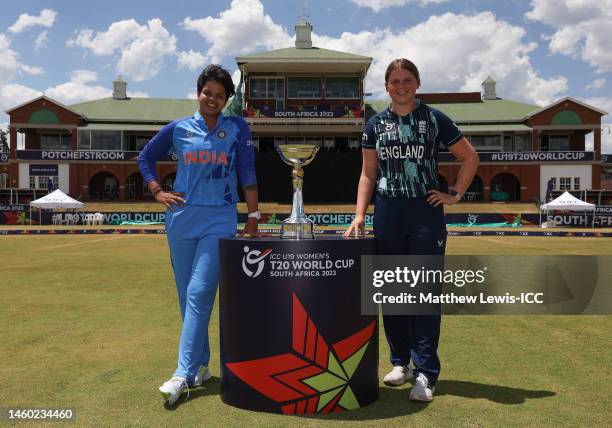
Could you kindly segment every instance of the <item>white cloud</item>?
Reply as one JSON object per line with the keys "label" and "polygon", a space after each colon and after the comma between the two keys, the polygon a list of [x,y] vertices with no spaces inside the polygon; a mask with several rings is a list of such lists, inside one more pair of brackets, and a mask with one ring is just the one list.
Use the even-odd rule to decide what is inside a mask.
{"label": "white cloud", "polygon": [[274,23],[269,15],[265,14],[262,3],[258,0],[233,0],[229,8],[219,14],[218,18],[208,17],[200,19],[185,18],[181,26],[189,31],[195,31],[211,45],[206,54],[207,62],[220,62],[222,58],[228,55],[235,55],[253,52],[261,48],[274,49],[289,47],[293,45],[293,39],[282,26]]}
{"label": "white cloud", "polygon": [[97,73],[86,70],[77,70],[72,72],[71,78],[69,82],[63,83],[49,88],[45,90],[45,95],[64,104],[71,104],[96,99],[108,97],[112,96],[112,89],[110,85],[106,87],[98,85],[90,85],[88,84],[97,81]]}
{"label": "white cloud", "polygon": [[39,67],[27,66],[29,65],[22,64],[21,66],[21,70],[28,74],[33,75],[39,75],[44,74],[44,69],[43,69]]}
{"label": "white cloud", "polygon": [[88,49],[97,56],[119,53],[119,57],[116,67],[117,71],[136,81],[142,81],[157,75],[163,66],[165,57],[176,54],[176,37],[168,32],[159,18],[148,20],[146,25],[141,25],[133,19],[125,20],[111,24],[105,32],[95,32],[89,28],[79,32],[74,39],[67,40],[68,46],[78,46]]}
{"label": "white cloud", "polygon": [[200,53],[191,49],[187,52],[179,52],[177,59],[179,64],[179,68],[183,68],[185,67],[192,71],[200,69],[203,69],[206,64],[206,57]]}
{"label": "white cloud", "polygon": [[[81,70],[74,70],[71,74],[70,81],[47,89],[45,95],[62,103],[68,105],[91,100],[108,97],[112,96],[112,84],[110,81],[107,86],[93,84],[98,81],[98,74],[94,71],[79,69]],[[147,93],[138,91],[132,92],[128,91],[128,96],[133,97],[150,97]]]}
{"label": "white cloud", "polygon": [[17,83],[10,83],[0,87],[0,111],[3,112],[42,95],[42,92]]}
{"label": "white cloud", "polygon": [[43,9],[39,16],[30,15],[25,13],[20,15],[16,22],[8,29],[9,32],[16,33],[20,33],[25,31],[32,27],[39,26],[50,28],[53,26],[57,13],[56,11],[49,9]]}
{"label": "white cloud", "polygon": [[421,5],[426,5],[430,3],[443,3],[449,0],[349,0],[358,6],[364,8],[371,8],[374,12],[378,12],[383,9],[396,6],[402,6],[409,3],[418,3]]}
{"label": "white cloud", "polygon": [[42,31],[37,37],[34,43],[34,47],[36,51],[44,47],[46,47],[48,40],[47,34],[48,32],[46,31]]}
{"label": "white cloud", "polygon": [[384,75],[387,65],[395,58],[404,57],[413,61],[419,67],[423,92],[481,91],[481,84],[489,74],[498,82],[497,89],[498,96],[543,105],[559,98],[567,89],[567,79],[562,76],[547,78],[540,76],[531,64],[529,55],[536,48],[536,44],[523,41],[526,31],[522,28],[497,19],[491,11],[470,15],[449,13],[431,18],[406,30],[395,32],[388,29],[356,33],[342,33],[339,38],[313,35],[313,41],[316,46],[374,57],[373,62],[368,72],[365,91],[374,93],[376,97],[384,97]]}
{"label": "white cloud", "polygon": [[13,79],[16,74],[21,68],[22,64],[19,60],[18,54],[10,48],[11,40],[3,34],[0,34],[0,85],[7,83]]}
{"label": "white cloud", "polygon": [[0,86],[4,85],[12,81],[19,72],[24,72],[33,75],[38,75],[44,73],[43,68],[30,66],[25,64],[20,61],[18,53],[11,49],[11,40],[5,35],[0,33]]}
{"label": "white cloud", "polygon": [[585,89],[588,90],[598,90],[605,86],[606,80],[605,78],[601,78],[594,80],[591,84],[587,85]]}
{"label": "white cloud", "polygon": [[555,28],[556,32],[552,36],[548,36],[550,52],[580,58],[594,67],[597,72],[601,73],[612,72],[612,39],[609,35],[612,24],[612,0],[532,0],[531,5],[532,9],[525,15],[528,19],[546,24]]}

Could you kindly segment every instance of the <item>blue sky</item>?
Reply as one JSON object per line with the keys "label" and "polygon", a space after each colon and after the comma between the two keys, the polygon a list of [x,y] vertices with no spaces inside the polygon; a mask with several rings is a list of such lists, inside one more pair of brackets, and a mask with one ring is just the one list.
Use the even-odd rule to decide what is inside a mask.
{"label": "blue sky", "polygon": [[[9,121],[4,111],[42,93],[68,104],[111,95],[111,81],[120,73],[127,82],[130,96],[168,97],[177,98],[195,95],[194,83],[200,69],[209,62],[220,62],[234,72],[236,55],[292,46],[297,18],[305,13],[314,28],[313,41],[316,46],[371,56],[373,60],[366,82],[366,90],[378,98],[384,98],[383,78],[385,65],[397,56],[415,60],[422,74],[422,91],[479,91],[481,82],[489,75],[498,81],[497,94],[503,98],[543,105],[568,95],[612,113],[612,0],[508,0],[504,1],[388,0],[260,0],[151,2],[118,0],[95,1],[25,0],[4,3],[0,23],[0,124]],[[604,131],[604,151],[612,152],[612,136]],[[603,121],[611,122],[609,115]]]}

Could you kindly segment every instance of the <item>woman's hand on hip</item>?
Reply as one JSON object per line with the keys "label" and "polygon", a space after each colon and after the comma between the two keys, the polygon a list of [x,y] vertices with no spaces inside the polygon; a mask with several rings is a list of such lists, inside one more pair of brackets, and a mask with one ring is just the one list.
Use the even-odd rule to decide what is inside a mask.
{"label": "woman's hand on hip", "polygon": [[428,193],[427,202],[435,207],[441,204],[454,204],[459,202],[460,198],[435,190],[430,190]]}
{"label": "woman's hand on hip", "polygon": [[162,204],[172,211],[174,211],[174,205],[181,206],[186,202],[183,198],[185,196],[184,193],[176,192],[167,192],[161,191],[154,195],[156,201]]}

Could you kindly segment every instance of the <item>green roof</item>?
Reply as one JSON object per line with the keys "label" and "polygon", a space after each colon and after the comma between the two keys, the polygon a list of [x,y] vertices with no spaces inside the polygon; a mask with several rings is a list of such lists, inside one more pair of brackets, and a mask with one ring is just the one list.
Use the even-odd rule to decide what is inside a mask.
{"label": "green roof", "polygon": [[198,101],[190,99],[145,98],[131,98],[124,100],[119,100],[111,98],[104,98],[97,100],[75,104],[69,107],[76,112],[84,116],[90,121],[109,121],[160,122],[167,123],[178,118],[192,116],[198,108]]}
{"label": "green roof", "polygon": [[[437,109],[448,115],[455,123],[490,122],[505,122],[520,121],[524,119],[528,113],[540,109],[539,106],[507,100],[500,99],[494,100],[484,100],[483,102],[463,103],[428,104],[432,107]],[[389,104],[389,100],[378,100],[374,101],[365,101],[377,112],[384,110]]]}
{"label": "green roof", "polygon": [[324,60],[364,60],[371,61],[372,58],[364,56],[347,53],[339,51],[330,50],[316,47],[300,49],[293,47],[267,51],[239,57],[240,60],[271,59],[269,60],[288,59],[301,59]]}

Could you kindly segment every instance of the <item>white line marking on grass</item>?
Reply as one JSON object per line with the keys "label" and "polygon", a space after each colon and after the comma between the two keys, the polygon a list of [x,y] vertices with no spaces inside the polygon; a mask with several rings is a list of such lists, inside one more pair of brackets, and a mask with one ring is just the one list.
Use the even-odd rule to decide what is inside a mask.
{"label": "white line marking on grass", "polygon": [[87,244],[101,242],[114,240],[124,238],[136,236],[141,236],[137,234],[122,234],[120,235],[101,239],[97,239],[80,242],[45,247],[37,248],[40,250],[46,250],[62,248]]}

